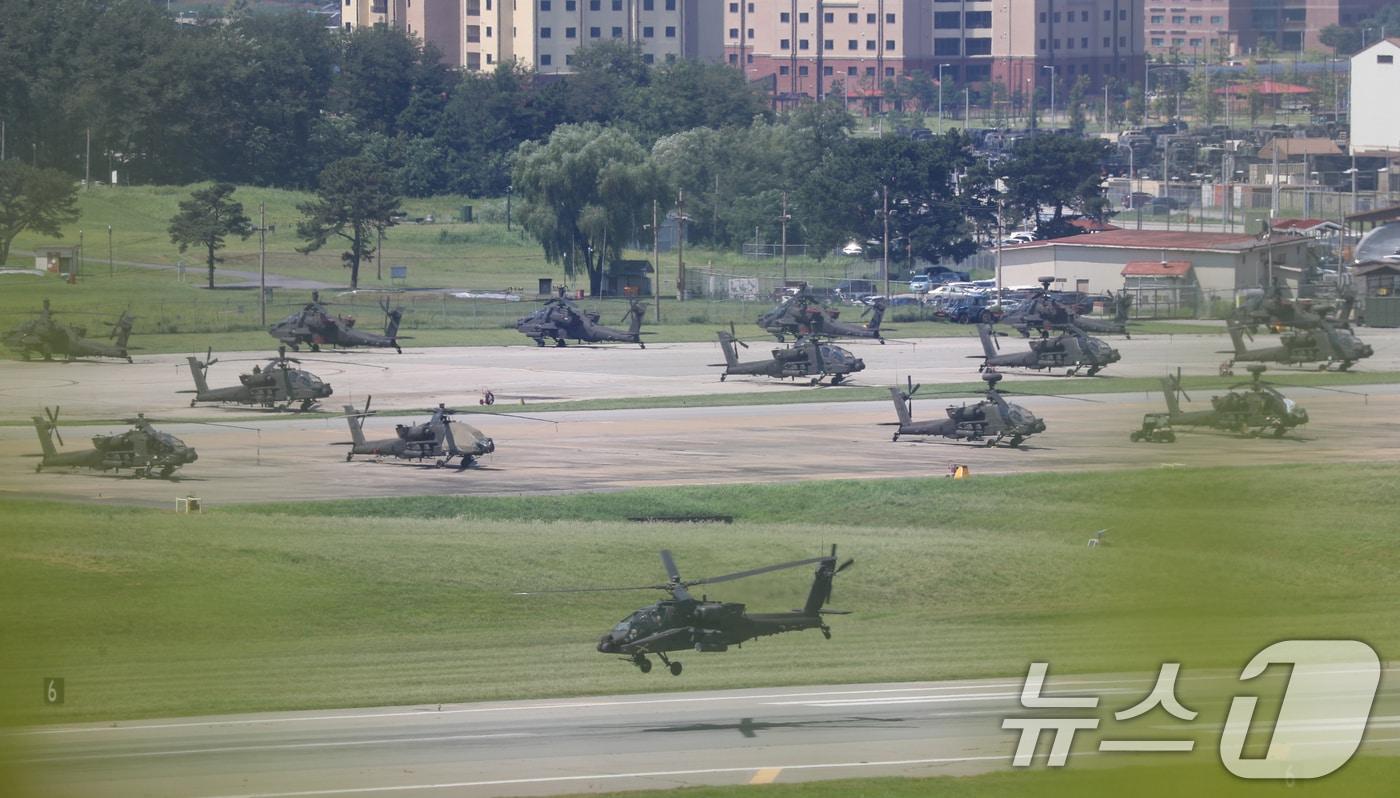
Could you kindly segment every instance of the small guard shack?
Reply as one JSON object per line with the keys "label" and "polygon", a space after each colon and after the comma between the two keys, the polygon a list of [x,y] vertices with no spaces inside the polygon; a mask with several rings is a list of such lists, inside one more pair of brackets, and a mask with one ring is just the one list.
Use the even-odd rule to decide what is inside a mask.
{"label": "small guard shack", "polygon": [[1361,297],[1365,325],[1373,327],[1400,327],[1400,262],[1378,261],[1357,265],[1353,270],[1355,284]]}
{"label": "small guard shack", "polygon": [[611,262],[604,276],[602,288],[604,296],[622,297],[652,296],[652,275],[654,271],[652,264],[646,260],[617,259]]}
{"label": "small guard shack", "polygon": [[46,246],[37,248],[35,252],[35,268],[41,270],[67,277],[74,275],[77,269],[77,247],[71,246]]}

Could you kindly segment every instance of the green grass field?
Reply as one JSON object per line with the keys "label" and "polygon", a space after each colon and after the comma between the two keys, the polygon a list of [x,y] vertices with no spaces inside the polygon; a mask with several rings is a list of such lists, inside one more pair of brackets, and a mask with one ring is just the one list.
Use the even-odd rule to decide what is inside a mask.
{"label": "green grass field", "polygon": [[[7,500],[7,541],[0,558],[1,704],[6,722],[32,723],[279,709],[446,702],[630,691],[991,676],[1020,673],[1029,657],[1048,657],[1058,672],[1147,670],[1166,656],[1203,666],[1235,663],[1283,636],[1361,637],[1385,652],[1400,638],[1393,602],[1397,465],[1042,475],[956,481],[933,479],[654,489],[562,497],[498,498],[436,497],[299,507],[216,508],[193,518],[156,510]],[[672,548],[684,573],[698,577],[813,554],[835,542],[858,562],[837,584],[834,605],[857,613],[835,620],[835,640],[798,635],[762,641],[725,655],[691,656],[683,679],[648,677],[592,650],[597,636],[652,595],[511,596],[520,589],[647,583],[659,578],[658,548]],[[804,569],[727,585],[718,597],[760,609],[787,609],[801,600],[811,578]],[[631,524],[628,515],[734,514],[733,525]],[[34,684],[54,674],[68,679],[68,703],[61,709],[40,707]],[[1114,546],[1090,551],[1084,540],[1106,526]]]}

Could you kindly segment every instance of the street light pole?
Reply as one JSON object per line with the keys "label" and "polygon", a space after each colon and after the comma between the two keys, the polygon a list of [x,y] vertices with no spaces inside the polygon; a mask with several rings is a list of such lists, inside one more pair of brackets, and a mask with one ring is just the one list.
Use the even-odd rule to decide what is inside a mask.
{"label": "street light pole", "polygon": [[659,230],[658,226],[659,206],[659,201],[653,199],[653,216],[651,225],[653,236],[653,261],[655,272],[653,288],[655,297],[655,314],[657,323],[661,323],[661,300],[659,263]]}
{"label": "street light pole", "polygon": [[107,227],[108,238],[109,262],[109,277],[114,276],[113,243],[113,229],[110,223]]}
{"label": "street light pole", "polygon": [[782,213],[780,217],[781,229],[783,286],[784,290],[787,286],[788,274],[787,226],[790,219],[787,208],[787,192],[783,192],[782,197]]}
{"label": "street light pole", "polygon": [[507,228],[508,232],[512,230],[511,213],[511,204],[513,185],[508,185],[506,189],[506,198],[507,202],[506,209],[506,214]]}
{"label": "street light pole", "polygon": [[941,136],[943,132],[943,97],[944,69],[952,64],[941,63],[938,67],[938,132]]}
{"label": "street light pole", "polygon": [[1051,73],[1051,84],[1049,116],[1051,129],[1053,130],[1055,126],[1055,111],[1056,73],[1056,65],[1044,65],[1041,69],[1048,69]]}
{"label": "street light pole", "polygon": [[259,208],[260,218],[258,230],[259,234],[259,254],[260,322],[264,327],[267,323],[266,312],[266,237],[267,228],[265,212],[265,203],[260,203]]}
{"label": "street light pole", "polygon": [[677,301],[684,302],[685,298],[685,268],[684,259],[685,223],[687,219],[684,213],[684,192],[682,188],[678,191],[677,210],[677,241],[678,261],[677,284]]}
{"label": "street light pole", "polygon": [[888,200],[888,184],[882,186],[883,228],[883,255],[882,266],[884,286],[884,294],[887,302],[890,296],[889,251],[889,223]]}

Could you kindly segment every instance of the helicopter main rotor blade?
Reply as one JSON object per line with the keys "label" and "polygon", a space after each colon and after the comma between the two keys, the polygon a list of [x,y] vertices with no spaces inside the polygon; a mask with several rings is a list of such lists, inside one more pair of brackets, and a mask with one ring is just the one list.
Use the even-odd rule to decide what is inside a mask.
{"label": "helicopter main rotor blade", "polygon": [[669,579],[673,582],[681,582],[680,575],[670,551],[664,549],[660,551],[660,557]]}
{"label": "helicopter main rotor blade", "polygon": [[829,557],[817,557],[788,562],[719,576],[687,581],[683,583],[687,586],[718,583],[740,579],[774,571],[818,563],[831,558]]}
{"label": "helicopter main rotor blade", "polygon": [[532,591],[518,591],[511,593],[518,596],[565,593],[606,592],[645,590],[651,590],[655,589],[666,590],[672,589],[673,585],[646,585],[644,586],[610,587],[590,588],[572,588],[544,589]]}

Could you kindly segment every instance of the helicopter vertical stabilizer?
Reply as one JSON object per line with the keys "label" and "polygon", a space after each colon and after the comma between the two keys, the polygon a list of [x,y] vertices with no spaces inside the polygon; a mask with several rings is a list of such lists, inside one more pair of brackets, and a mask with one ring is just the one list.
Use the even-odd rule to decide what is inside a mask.
{"label": "helicopter vertical stabilizer", "polygon": [[50,422],[39,416],[34,416],[32,419],[34,423],[45,459],[57,455],[57,451],[52,440],[52,434],[53,426]]}
{"label": "helicopter vertical stabilizer", "polygon": [[979,324],[978,329],[979,337],[983,346],[985,357],[990,358],[997,356],[995,345],[992,339],[992,333],[989,325]]}
{"label": "helicopter vertical stabilizer", "polygon": [[739,364],[738,357],[735,348],[733,336],[727,333],[721,332],[718,335],[720,344],[725,357],[726,365],[731,368]]}
{"label": "helicopter vertical stabilizer", "polygon": [[1168,410],[1169,417],[1179,416],[1181,412],[1180,408],[1178,392],[1180,385],[1169,377],[1165,377],[1161,379],[1161,383]]}
{"label": "helicopter vertical stabilizer", "polygon": [[197,358],[190,356],[187,359],[193,379],[195,383],[197,394],[205,394],[209,392],[209,387],[206,380],[203,366]]}
{"label": "helicopter vertical stabilizer", "polygon": [[909,395],[892,385],[889,389],[898,417],[901,426],[907,426],[913,423],[911,411],[909,405]]}
{"label": "helicopter vertical stabilizer", "polygon": [[1236,357],[1244,357],[1247,353],[1247,349],[1244,340],[1244,331],[1242,327],[1231,324],[1226,327],[1230,336]]}
{"label": "helicopter vertical stabilizer", "polygon": [[343,405],[344,409],[347,416],[347,420],[354,445],[358,447],[365,445],[366,441],[363,431],[363,419],[359,414],[356,408],[350,405]]}

